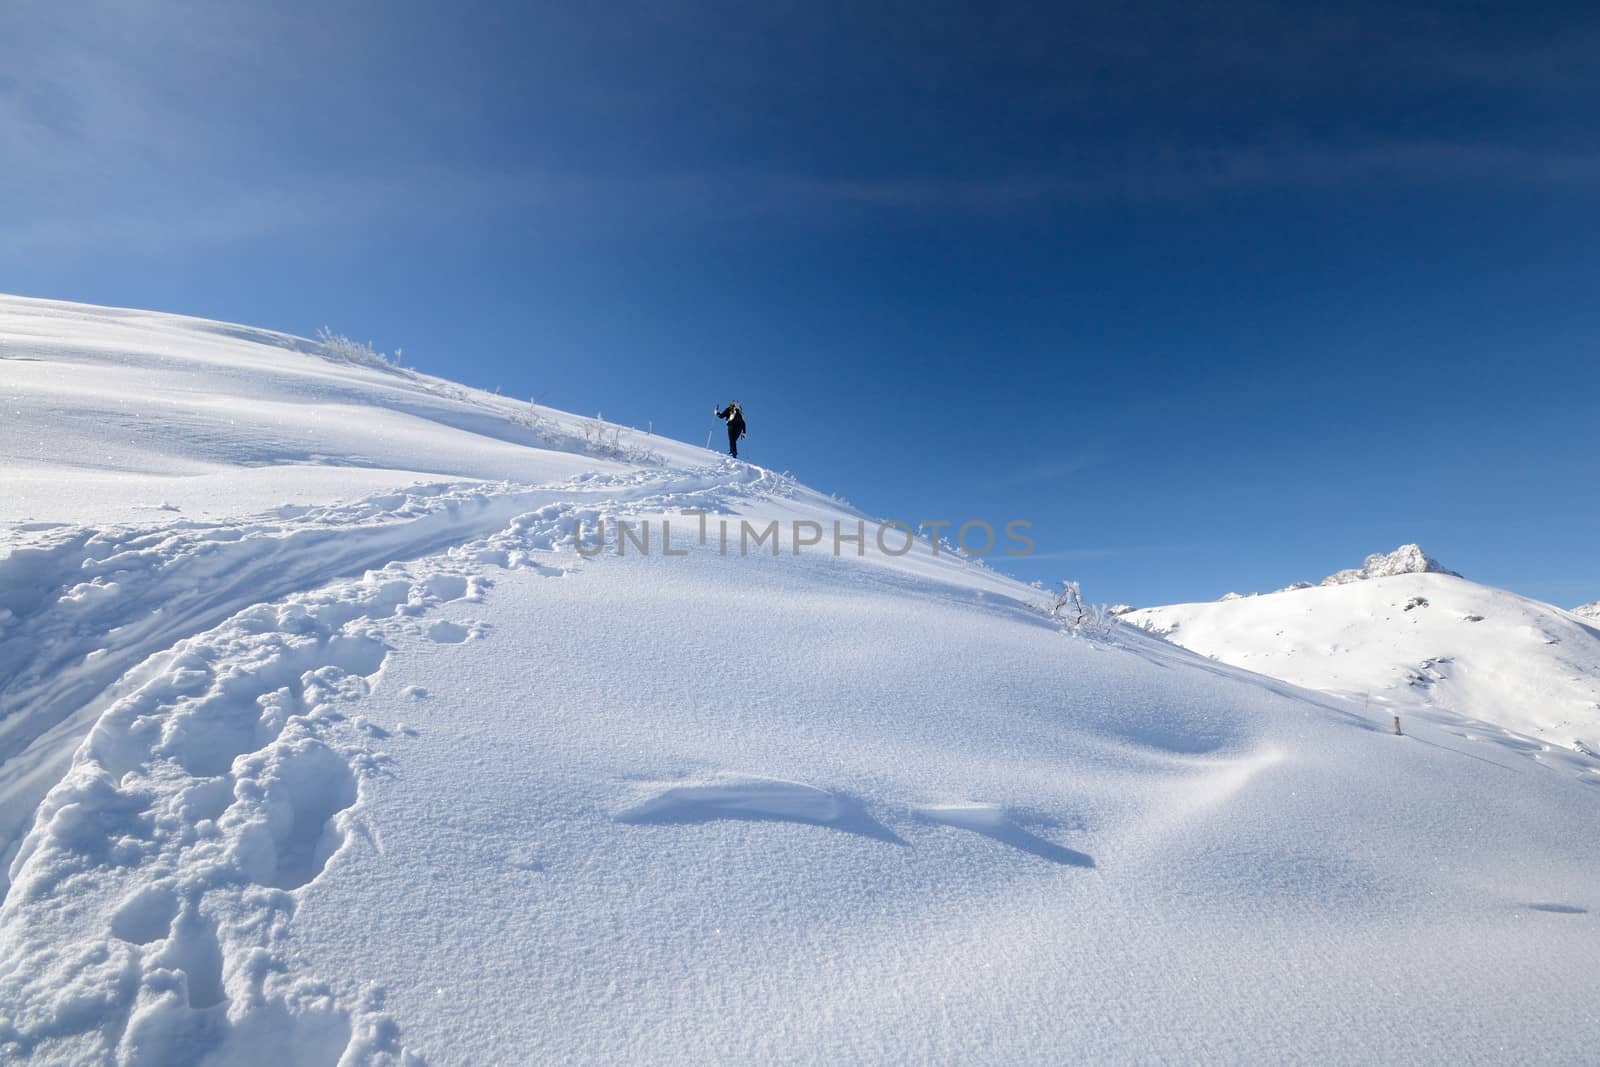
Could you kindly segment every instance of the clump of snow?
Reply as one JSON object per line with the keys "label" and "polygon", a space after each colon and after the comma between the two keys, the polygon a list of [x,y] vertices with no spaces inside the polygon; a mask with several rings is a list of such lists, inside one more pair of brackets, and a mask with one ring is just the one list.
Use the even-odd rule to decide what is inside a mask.
{"label": "clump of snow", "polygon": [[1376,553],[1368,556],[1361,567],[1341,570],[1323,579],[1321,585],[1330,586],[1406,574],[1427,573],[1438,573],[1457,577],[1461,575],[1447,569],[1436,560],[1430,557],[1416,544],[1405,544],[1388,554]]}

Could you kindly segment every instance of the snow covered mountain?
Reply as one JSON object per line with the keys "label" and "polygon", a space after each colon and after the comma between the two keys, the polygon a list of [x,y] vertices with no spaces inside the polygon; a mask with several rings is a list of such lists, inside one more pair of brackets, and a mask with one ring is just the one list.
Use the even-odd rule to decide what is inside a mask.
{"label": "snow covered mountain", "polygon": [[[1310,692],[1197,656],[1128,625],[1068,634],[1041,593],[918,540],[904,555],[882,550],[868,517],[774,472],[683,445],[384,366],[354,347],[175,316],[0,297],[0,530],[0,889],[0,1062],[51,1064],[839,1063],[1491,1059],[1583,1062],[1600,1043],[1591,979],[1600,944],[1595,850],[1600,760],[1421,715],[1394,737],[1388,708]],[[1582,627],[1444,574],[1422,573],[1206,607],[1239,611],[1367,597],[1367,623],[1517,640],[1494,664],[1581,662]],[[1435,691],[1482,672],[1435,662]],[[619,535],[620,520],[653,531],[652,551]],[[1567,707],[1568,680],[1550,674],[1550,703]],[[777,534],[742,552],[745,526]]]}
{"label": "snow covered mountain", "polygon": [[1580,605],[1571,609],[1571,613],[1582,618],[1600,620],[1600,601],[1596,601]]}
{"label": "snow covered mountain", "polygon": [[1421,717],[1463,736],[1494,735],[1500,742],[1538,752],[1551,745],[1589,753],[1600,751],[1600,633],[1553,606],[1465,580],[1427,556],[1414,544],[1390,554],[1369,556],[1362,567],[1338,572],[1316,587],[1293,587],[1268,595],[1144,609],[1127,614],[1125,620],[1208,657],[1298,685],[1360,701],[1411,721]]}

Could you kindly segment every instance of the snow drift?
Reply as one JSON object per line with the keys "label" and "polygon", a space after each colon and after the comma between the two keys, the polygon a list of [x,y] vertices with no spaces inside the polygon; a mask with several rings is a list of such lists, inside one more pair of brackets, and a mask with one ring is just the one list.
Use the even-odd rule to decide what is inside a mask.
{"label": "snow drift", "polygon": [[[6,547],[0,566],[0,765],[9,879],[0,913],[0,1055],[7,1063],[956,1062],[1531,1059],[1582,1062],[1600,1038],[1589,981],[1600,938],[1592,839],[1600,764],[1424,720],[1393,736],[1387,710],[1303,690],[1192,654],[1134,627],[1111,624],[1093,640],[1064,633],[1043,594],[921,542],[906,556],[805,551],[790,538],[745,555],[682,536],[675,553],[577,553],[574,524],[703,513],[761,524],[857,522],[860,514],[760,467],[417,375],[332,357],[312,341],[174,316],[0,299]],[[1403,581],[1460,581],[1429,573],[1310,592],[1332,596]]]}

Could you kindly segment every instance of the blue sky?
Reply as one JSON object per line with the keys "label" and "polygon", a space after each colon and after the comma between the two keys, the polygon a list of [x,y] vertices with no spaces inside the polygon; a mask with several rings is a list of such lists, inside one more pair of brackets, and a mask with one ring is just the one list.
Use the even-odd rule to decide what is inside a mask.
{"label": "blue sky", "polygon": [[1027,579],[1078,576],[1093,598],[1153,604],[1310,579],[1413,539],[1468,576],[1566,604],[1600,597],[1600,369],[1595,358],[1600,326],[1600,17],[1580,6],[1186,4],[742,4],[94,3],[21,0],[0,18],[0,291],[188,312],[307,333],[323,324],[405,354],[420,369],[702,442],[712,407],[737,397],[750,415],[748,456],[891,518],[1030,519],[1040,553],[1007,568]]}

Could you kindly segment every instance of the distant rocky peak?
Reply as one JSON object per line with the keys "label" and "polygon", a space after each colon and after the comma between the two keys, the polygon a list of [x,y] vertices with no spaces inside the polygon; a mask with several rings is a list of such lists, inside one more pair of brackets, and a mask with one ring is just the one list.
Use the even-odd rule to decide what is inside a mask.
{"label": "distant rocky peak", "polygon": [[1372,554],[1367,557],[1361,567],[1343,570],[1329,576],[1321,581],[1323,586],[1338,585],[1378,578],[1417,573],[1436,573],[1460,577],[1457,573],[1449,570],[1436,560],[1429,556],[1416,544],[1406,544],[1387,554]]}

